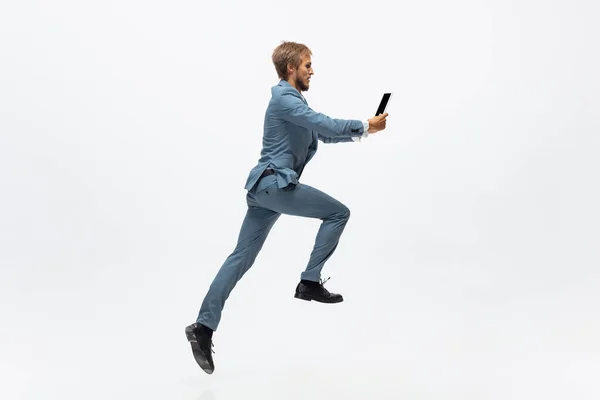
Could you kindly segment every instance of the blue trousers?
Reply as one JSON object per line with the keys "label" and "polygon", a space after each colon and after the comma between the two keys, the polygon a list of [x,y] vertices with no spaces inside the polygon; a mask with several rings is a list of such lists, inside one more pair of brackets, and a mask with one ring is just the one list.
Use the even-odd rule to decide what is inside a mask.
{"label": "blue trousers", "polygon": [[341,235],[350,216],[350,211],[344,204],[313,187],[300,183],[281,189],[277,188],[275,175],[263,177],[254,188],[247,192],[246,200],[248,207],[238,238],[236,247],[222,265],[211,284],[203,301],[197,318],[198,322],[216,331],[226,300],[237,283],[253,264],[275,222],[282,214],[320,219],[322,222],[316,236],[315,243],[306,268],[301,274],[301,279],[319,282],[323,266],[335,251]]}

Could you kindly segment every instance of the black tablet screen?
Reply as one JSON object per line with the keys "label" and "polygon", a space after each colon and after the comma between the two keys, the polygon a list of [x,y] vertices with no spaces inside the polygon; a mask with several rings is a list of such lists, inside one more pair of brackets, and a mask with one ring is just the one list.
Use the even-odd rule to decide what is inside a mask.
{"label": "black tablet screen", "polygon": [[391,96],[391,93],[384,93],[384,94],[377,110],[376,115],[375,113],[376,116],[381,114],[384,113],[388,102]]}

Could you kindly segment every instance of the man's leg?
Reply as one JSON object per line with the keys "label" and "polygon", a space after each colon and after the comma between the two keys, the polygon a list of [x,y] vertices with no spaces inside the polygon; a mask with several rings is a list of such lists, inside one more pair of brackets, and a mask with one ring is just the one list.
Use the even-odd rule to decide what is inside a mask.
{"label": "man's leg", "polygon": [[236,284],[253,264],[270,231],[280,214],[254,205],[253,203],[249,203],[247,212],[240,231],[236,247],[223,264],[211,284],[200,309],[196,323],[185,328],[186,336],[191,345],[192,352],[197,363],[207,374],[212,374],[214,370],[214,364],[212,356],[212,333],[217,329],[225,302]]}
{"label": "man's leg", "polygon": [[342,203],[323,192],[311,186],[300,183],[285,189],[270,188],[260,193],[256,197],[257,204],[274,211],[283,214],[321,219],[323,221],[316,236],[315,243],[307,266],[300,278],[305,281],[319,282],[324,263],[329,259],[336,249],[341,235],[350,216],[350,210]]}
{"label": "man's leg", "polygon": [[239,234],[237,244],[234,250],[224,262],[214,279],[205,297],[197,318],[197,322],[215,331],[221,318],[221,312],[230,293],[237,283],[253,264],[265,241],[272,227],[279,217],[280,213],[263,208],[249,205],[248,209]]}

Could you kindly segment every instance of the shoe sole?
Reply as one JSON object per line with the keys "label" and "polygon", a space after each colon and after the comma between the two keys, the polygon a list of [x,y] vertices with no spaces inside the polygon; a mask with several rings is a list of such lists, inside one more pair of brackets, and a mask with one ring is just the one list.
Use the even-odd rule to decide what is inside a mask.
{"label": "shoe sole", "polygon": [[329,303],[327,304],[335,303],[339,303],[343,301],[342,297],[330,300],[323,300],[317,299],[309,295],[304,294],[300,293],[296,293],[294,297],[298,299],[304,300],[307,301],[314,301],[322,303]]}
{"label": "shoe sole", "polygon": [[195,360],[202,370],[208,374],[212,374],[214,371],[201,349],[199,345],[196,337],[194,333],[191,329],[186,329],[186,337],[191,346],[192,352]]}

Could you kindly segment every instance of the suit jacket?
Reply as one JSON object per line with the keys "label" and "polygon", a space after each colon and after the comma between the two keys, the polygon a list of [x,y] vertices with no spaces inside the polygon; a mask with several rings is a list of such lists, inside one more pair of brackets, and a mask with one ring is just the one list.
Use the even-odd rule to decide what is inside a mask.
{"label": "suit jacket", "polygon": [[279,189],[292,184],[297,184],[304,168],[317,151],[319,140],[325,143],[348,142],[367,135],[364,131],[365,125],[361,120],[352,120],[334,119],[312,110],[301,93],[288,82],[282,79],[279,83],[271,88],[272,96],[265,113],[263,138],[261,155],[257,165],[251,170],[244,189],[252,190],[266,168],[274,169]]}

